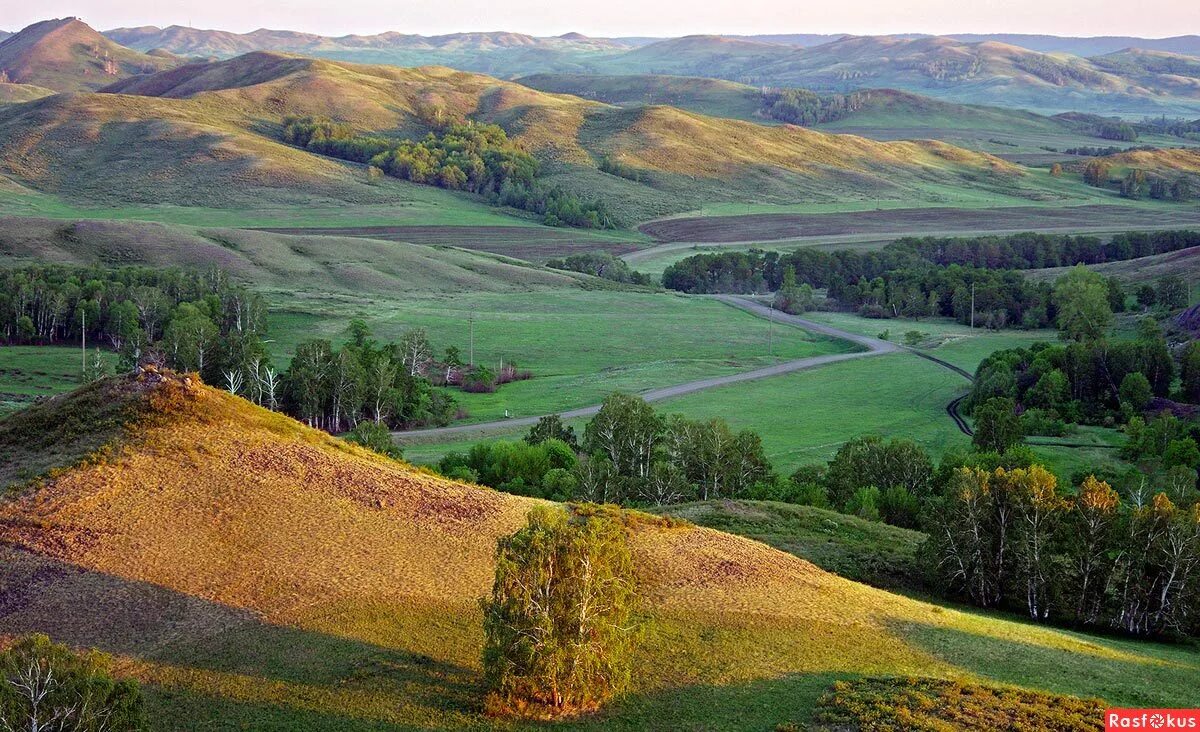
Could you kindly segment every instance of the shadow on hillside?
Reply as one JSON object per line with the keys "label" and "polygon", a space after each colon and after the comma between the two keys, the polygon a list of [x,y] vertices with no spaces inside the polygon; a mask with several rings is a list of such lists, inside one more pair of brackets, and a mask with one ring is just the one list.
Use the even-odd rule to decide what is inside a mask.
{"label": "shadow on hillside", "polygon": [[[470,716],[478,714],[482,693],[478,671],[418,653],[269,623],[253,613],[197,598],[149,583],[123,579],[7,547],[0,547],[0,636],[43,632],[57,641],[145,661],[153,676],[160,675],[196,689],[198,694],[179,693],[169,684],[160,690],[171,698],[171,717],[194,704],[197,710],[230,706],[287,709],[287,724],[280,729],[309,728],[292,719],[293,714],[329,721],[329,725],[314,723],[313,729],[344,729],[347,717],[330,716],[342,699],[359,699],[362,707],[346,716],[373,719],[373,709],[391,715],[384,700],[389,694],[403,698],[405,708],[437,715],[441,712]],[[221,698],[225,693],[265,700],[271,704],[248,703]],[[213,719],[211,711],[198,717]]]}
{"label": "shadow on hillside", "polygon": [[[982,613],[972,613],[969,622],[982,621],[980,630],[902,622],[892,623],[892,630],[911,645],[960,670],[1003,684],[1024,685],[1049,691],[1083,697],[1100,697],[1111,703],[1139,707],[1169,707],[1193,703],[1200,680],[1200,655],[1195,649],[1140,640],[1105,637],[1018,622],[1006,617],[1002,621]],[[1029,630],[1026,639],[1002,637],[1016,627]]]}

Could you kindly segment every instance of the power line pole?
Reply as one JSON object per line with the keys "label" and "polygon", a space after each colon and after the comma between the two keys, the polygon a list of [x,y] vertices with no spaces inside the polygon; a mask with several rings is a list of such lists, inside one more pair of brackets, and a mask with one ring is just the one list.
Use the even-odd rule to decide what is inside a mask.
{"label": "power line pole", "polygon": [[80,310],[81,316],[81,375],[86,375],[87,369],[86,335],[86,310],[82,309]]}
{"label": "power line pole", "polygon": [[768,314],[768,354],[769,358],[773,358],[773,329],[774,317],[773,312]]}
{"label": "power line pole", "polygon": [[470,333],[469,360],[472,367],[474,366],[474,330],[475,314],[473,310],[469,315]]}

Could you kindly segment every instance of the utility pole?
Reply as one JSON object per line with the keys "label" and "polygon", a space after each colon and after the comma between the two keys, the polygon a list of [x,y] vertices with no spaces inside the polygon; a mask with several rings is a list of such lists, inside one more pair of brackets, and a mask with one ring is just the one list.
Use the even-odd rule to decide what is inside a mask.
{"label": "utility pole", "polygon": [[773,358],[773,329],[774,317],[773,312],[768,314],[768,354],[769,358]]}
{"label": "utility pole", "polygon": [[475,314],[473,310],[469,315],[470,333],[470,337],[469,356],[470,366],[474,367],[474,328]]}
{"label": "utility pole", "polygon": [[970,326],[973,330],[975,327],[975,284],[976,283],[972,282],[971,291],[971,307]]}
{"label": "utility pole", "polygon": [[86,375],[87,369],[86,335],[86,310],[82,309],[80,310],[81,316],[81,375]]}

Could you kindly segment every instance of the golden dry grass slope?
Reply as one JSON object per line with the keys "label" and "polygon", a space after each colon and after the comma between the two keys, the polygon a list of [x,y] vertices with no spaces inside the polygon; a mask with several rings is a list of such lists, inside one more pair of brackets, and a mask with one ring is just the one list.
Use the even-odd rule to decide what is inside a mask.
{"label": "golden dry grass slope", "polygon": [[[827,200],[843,195],[922,198],[931,184],[1008,191],[1022,189],[1020,170],[993,157],[934,142],[884,143],[786,126],[769,127],[656,106],[629,110],[568,95],[550,94],[486,76],[436,67],[409,69],[321,60],[261,51],[225,61],[193,64],[155,74],[132,77],[107,87],[104,94],[61,96],[0,110],[0,172],[26,186],[85,201],[232,207],[249,201],[299,203],[310,199],[378,203],[396,197],[399,183],[388,180],[369,186],[365,170],[279,144],[279,123],[288,115],[320,115],[346,121],[365,131],[406,136],[423,135],[434,117],[481,120],[501,124],[527,149],[544,161],[551,182],[590,198],[604,198],[627,223],[721,199],[772,202]],[[604,159],[618,163],[617,175],[599,172]]]}
{"label": "golden dry grass slope", "polygon": [[65,18],[38,22],[0,42],[0,68],[10,82],[40,86],[59,91],[93,90],[129,76],[156,72],[180,63],[180,59],[165,53],[145,54],[118,45],[76,18]]}
{"label": "golden dry grass slope", "polygon": [[[0,421],[0,484],[19,477],[17,464],[52,472],[0,503],[0,635],[40,630],[76,644],[95,645],[119,654],[121,671],[147,682],[156,728],[357,729],[459,729],[509,725],[484,718],[480,710],[480,618],[476,600],[489,590],[495,540],[520,526],[535,501],[442,479],[358,448],[183,376],[145,372],[96,383]],[[645,620],[632,693],[589,724],[638,728],[701,724],[708,728],[761,728],[803,714],[832,678],[885,673],[997,679],[1130,703],[1179,704],[1200,679],[1200,658],[1192,651],[1109,641],[950,611],[850,582],[762,544],[720,532],[633,515],[628,518]]]}

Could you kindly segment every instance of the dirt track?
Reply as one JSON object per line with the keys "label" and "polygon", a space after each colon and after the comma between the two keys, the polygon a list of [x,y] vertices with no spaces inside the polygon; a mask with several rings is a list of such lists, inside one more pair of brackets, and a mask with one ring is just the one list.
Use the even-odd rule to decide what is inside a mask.
{"label": "dirt track", "polygon": [[513,226],[365,226],[321,228],[301,227],[267,227],[258,230],[282,234],[354,237],[428,245],[444,245],[504,255],[538,262],[575,253],[602,249],[618,256],[639,248],[638,243],[586,237],[573,229],[555,229],[547,227]]}
{"label": "dirt track", "polygon": [[[901,348],[892,343],[871,337],[852,333],[774,310],[748,299],[729,295],[715,295],[714,299],[763,317],[825,335],[850,341],[865,349],[854,353],[833,354],[803,358],[749,371],[685,383],[646,391],[639,394],[648,403],[717,387],[799,371],[848,360],[890,353],[899,352]],[[410,438],[448,437],[458,435],[483,434],[494,431],[531,426],[539,420],[541,416],[535,416],[481,423],[411,431],[394,432],[393,437]],[[600,410],[600,404],[558,413],[564,420],[592,416]]]}
{"label": "dirt track", "polygon": [[643,224],[638,230],[660,242],[714,243],[784,240],[821,236],[852,235],[894,235],[1021,231],[1085,231],[1098,229],[1156,229],[1200,225],[1200,211],[1185,207],[1169,213],[1116,205],[1088,205],[1062,208],[1024,206],[986,209],[936,208],[919,208],[814,214],[764,214],[666,219]]}

